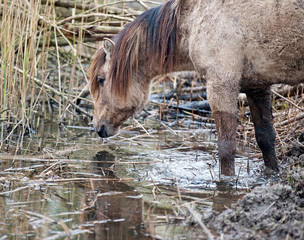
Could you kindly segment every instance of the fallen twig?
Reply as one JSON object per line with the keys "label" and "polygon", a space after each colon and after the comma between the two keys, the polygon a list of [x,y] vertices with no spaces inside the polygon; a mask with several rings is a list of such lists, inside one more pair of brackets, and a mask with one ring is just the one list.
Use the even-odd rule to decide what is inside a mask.
{"label": "fallen twig", "polygon": [[202,216],[192,208],[188,202],[186,205],[185,203],[185,205],[193,217],[194,221],[198,223],[202,228],[206,234],[208,240],[213,240],[214,238],[214,237],[206,226],[201,219],[202,219]]}
{"label": "fallen twig", "polygon": [[275,200],[274,202],[271,203],[273,204],[271,204],[258,216],[257,220],[259,220],[271,207],[275,204]]}
{"label": "fallen twig", "polygon": [[302,126],[304,122],[304,118],[302,119],[301,120],[293,130],[288,133],[282,141],[283,142],[284,142],[297,130]]}
{"label": "fallen twig", "polygon": [[3,195],[4,195],[8,194],[13,193],[24,190],[25,189],[29,188],[29,186],[23,186],[25,187],[20,187],[13,190],[4,192],[0,192],[0,196]]}
{"label": "fallen twig", "polygon": [[300,120],[304,118],[304,112],[302,113],[301,113],[295,116],[290,119],[285,120],[274,124],[274,127],[279,127],[287,125],[296,121]]}
{"label": "fallen twig", "polygon": [[23,210],[18,210],[32,216],[38,217],[51,222],[53,223],[57,223],[58,224],[62,227],[66,234],[66,235],[70,237],[70,233],[69,229],[66,224],[62,221],[58,221],[46,216],[39,213],[32,212]]}
{"label": "fallen twig", "polygon": [[271,90],[274,94],[278,96],[291,104],[297,108],[302,111],[304,111],[304,108],[299,107],[299,106],[287,98],[286,98],[277,92],[273,90]]}

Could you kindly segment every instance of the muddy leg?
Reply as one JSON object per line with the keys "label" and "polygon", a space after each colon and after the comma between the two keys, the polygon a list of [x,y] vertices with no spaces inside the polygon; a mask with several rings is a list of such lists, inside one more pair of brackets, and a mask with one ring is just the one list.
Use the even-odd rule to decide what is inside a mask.
{"label": "muddy leg", "polygon": [[251,90],[246,92],[251,113],[251,117],[253,121],[255,129],[255,134],[258,145],[262,151],[265,164],[265,166],[275,171],[279,171],[278,166],[277,159],[274,146],[275,142],[275,132],[273,127],[272,116],[272,105],[271,92],[269,88],[265,90]]}
{"label": "muddy leg", "polygon": [[237,86],[233,86],[233,83],[238,81],[229,81],[229,78],[226,79],[222,78],[213,78],[209,77],[210,81],[207,81],[207,88],[208,100],[210,104],[212,111],[213,116],[215,120],[218,136],[218,149],[220,164],[220,170],[221,174],[229,176],[235,175],[235,166],[236,140],[237,118],[237,97],[239,92]]}
{"label": "muddy leg", "polygon": [[212,113],[215,119],[218,136],[218,150],[220,162],[220,173],[229,176],[235,175],[235,163],[236,141],[237,118],[237,115],[226,112],[218,112],[220,111]]}

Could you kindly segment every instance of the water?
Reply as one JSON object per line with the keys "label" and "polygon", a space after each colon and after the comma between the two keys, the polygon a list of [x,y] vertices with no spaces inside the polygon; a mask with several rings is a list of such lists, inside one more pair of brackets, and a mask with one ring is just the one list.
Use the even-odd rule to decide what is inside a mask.
{"label": "water", "polygon": [[[86,129],[88,123],[79,121],[71,125],[79,127],[68,127],[67,123],[59,128],[57,123],[49,120],[44,127],[43,140],[39,132],[31,137],[26,138],[22,154],[15,157],[6,153],[1,153],[0,178],[0,239],[63,239],[68,236],[73,239],[150,239],[157,236],[163,239],[204,239],[201,229],[189,222],[189,215],[183,205],[188,202],[195,202],[198,211],[207,217],[214,211],[223,211],[239,198],[255,184],[263,184],[266,180],[260,172],[261,163],[249,154],[237,158],[236,170],[239,174],[237,178],[229,181],[233,184],[225,184],[219,177],[216,150],[216,138],[212,129],[204,129],[203,124],[186,118],[182,123],[171,124],[169,128],[164,126],[152,116],[142,121],[145,130],[131,120],[125,125],[120,135],[107,139],[101,139],[93,132]],[[41,141],[43,150],[37,154]]]}

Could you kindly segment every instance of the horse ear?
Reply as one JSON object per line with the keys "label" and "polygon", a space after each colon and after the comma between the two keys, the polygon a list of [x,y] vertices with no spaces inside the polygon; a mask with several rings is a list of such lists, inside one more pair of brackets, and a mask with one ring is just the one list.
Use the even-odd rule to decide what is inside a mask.
{"label": "horse ear", "polygon": [[114,47],[115,47],[115,43],[110,39],[108,38],[104,38],[104,50],[106,55],[106,59],[108,59],[109,60],[113,51]]}

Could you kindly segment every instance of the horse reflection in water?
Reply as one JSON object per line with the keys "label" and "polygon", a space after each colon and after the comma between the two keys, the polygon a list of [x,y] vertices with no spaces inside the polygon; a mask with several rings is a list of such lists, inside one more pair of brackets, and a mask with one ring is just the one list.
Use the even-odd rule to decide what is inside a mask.
{"label": "horse reflection in water", "polygon": [[231,0],[171,0],[162,6],[146,11],[131,23],[127,24],[119,34],[111,40],[106,40],[104,47],[97,51],[90,68],[90,76],[91,92],[95,99],[93,124],[96,132],[103,138],[111,136],[117,133],[121,124],[129,117],[142,108],[148,99],[151,82],[155,76],[173,71],[188,70],[194,70],[206,78],[207,86],[207,96],[216,123],[218,138],[218,148],[221,173],[225,175],[235,175],[234,161],[236,150],[236,134],[238,114],[237,99],[239,92],[246,93],[251,113],[251,118],[254,124],[257,142],[262,152],[266,167],[274,171],[279,171],[275,149],[275,133],[272,121],[272,107],[271,84],[283,83],[292,85],[304,82],[304,0],[259,0],[253,1]]}
{"label": "horse reflection in water", "polygon": [[[84,210],[83,218],[83,222],[88,225],[92,233],[86,233],[85,239],[111,240],[122,239],[150,239],[144,235],[142,227],[144,219],[143,218],[143,200],[141,195],[126,184],[115,181],[111,181],[111,177],[114,177],[114,174],[110,167],[113,165],[115,158],[113,155],[105,151],[101,151],[93,158],[92,169],[92,173],[110,176],[109,181],[92,181],[87,187],[86,192],[94,192],[92,195],[87,197],[89,207]],[[94,229],[91,229],[90,225],[94,225]]]}

